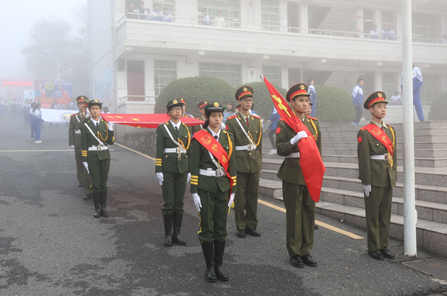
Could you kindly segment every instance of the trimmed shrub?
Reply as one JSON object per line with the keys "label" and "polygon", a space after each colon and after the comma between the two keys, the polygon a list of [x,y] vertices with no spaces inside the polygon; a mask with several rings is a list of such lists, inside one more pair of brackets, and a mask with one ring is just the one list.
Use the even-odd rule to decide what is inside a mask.
{"label": "trimmed shrub", "polygon": [[221,104],[225,105],[227,101],[234,98],[234,90],[232,86],[225,82],[216,78],[202,76],[198,77],[189,77],[176,80],[167,85],[160,94],[155,105],[155,113],[166,113],[166,105],[168,101],[183,97],[186,102],[186,111],[196,117],[200,116],[200,113],[197,107],[198,102],[205,100],[212,102],[218,102]]}
{"label": "trimmed shrub", "polygon": [[432,102],[431,108],[430,106],[429,120],[442,121],[446,121],[447,119],[447,92],[445,92],[441,94]]}
{"label": "trimmed shrub", "polygon": [[320,85],[315,86],[317,95],[316,112],[316,116],[320,121],[339,122],[351,122],[354,117],[356,112],[354,107],[352,103],[352,99],[351,94],[337,87]]}
{"label": "trimmed shrub", "polygon": [[[236,90],[245,85],[251,86],[254,91],[254,110],[256,114],[266,121],[272,113],[274,105],[271,98],[270,94],[264,82],[252,82],[245,84],[241,85],[234,88],[233,95],[232,99],[233,99],[236,105],[238,104],[234,96]],[[277,85],[273,85],[284,98],[285,98],[287,91],[283,88]]]}

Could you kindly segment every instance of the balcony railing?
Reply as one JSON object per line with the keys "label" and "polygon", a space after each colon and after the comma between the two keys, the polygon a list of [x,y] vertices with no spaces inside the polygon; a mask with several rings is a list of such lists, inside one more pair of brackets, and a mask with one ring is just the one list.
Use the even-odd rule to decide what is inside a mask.
{"label": "balcony railing", "polygon": [[[178,23],[204,27],[210,27],[222,29],[238,29],[254,31],[270,31],[285,32],[293,34],[308,34],[326,36],[360,39],[365,39],[385,41],[393,42],[402,41],[402,36],[398,35],[380,35],[372,36],[368,33],[359,33],[355,31],[345,31],[329,30],[309,28],[290,27],[271,24],[266,24],[244,23],[237,21],[224,20],[225,22],[209,20],[210,25],[205,25],[201,22],[205,20],[197,18],[183,18],[171,16],[168,19],[172,21],[154,20],[150,19],[150,15],[137,13],[129,13],[118,20],[118,27],[127,20],[131,20],[137,22],[165,22],[167,26],[173,23]],[[442,44],[441,38],[428,38],[417,34],[413,34],[413,42],[421,43]]]}
{"label": "balcony railing", "polygon": [[148,104],[155,104],[156,98],[155,96],[134,95],[133,95],[128,95],[118,99],[118,105],[126,104],[130,102],[134,102],[139,103],[144,102]]}

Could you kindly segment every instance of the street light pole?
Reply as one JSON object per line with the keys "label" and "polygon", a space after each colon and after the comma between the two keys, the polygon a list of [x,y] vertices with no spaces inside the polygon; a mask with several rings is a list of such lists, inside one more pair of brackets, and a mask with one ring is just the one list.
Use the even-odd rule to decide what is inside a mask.
{"label": "street light pole", "polygon": [[403,32],[402,48],[403,52],[403,132],[404,185],[404,251],[407,256],[417,256],[417,244],[416,229],[417,215],[415,207],[415,179],[414,156],[414,133],[413,110],[413,97],[412,64],[412,11],[411,0],[402,0]]}
{"label": "street light pole", "polygon": [[47,50],[44,49],[42,50],[51,56],[55,59],[56,59],[57,63],[57,78],[56,78],[58,82],[60,79],[60,59],[57,57],[56,57]]}

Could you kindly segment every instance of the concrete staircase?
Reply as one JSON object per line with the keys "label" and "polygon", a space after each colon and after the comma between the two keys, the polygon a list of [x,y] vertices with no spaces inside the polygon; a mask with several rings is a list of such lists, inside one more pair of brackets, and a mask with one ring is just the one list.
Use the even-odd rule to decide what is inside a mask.
{"label": "concrete staircase", "polygon": [[[415,151],[416,209],[418,213],[417,234],[418,246],[447,257],[447,122],[424,122],[415,124]],[[323,158],[326,168],[320,200],[317,206],[317,212],[330,216],[366,228],[364,205],[363,189],[358,178],[357,149],[357,134],[359,127],[326,125],[322,124],[321,130],[322,134]],[[402,124],[396,124],[397,141],[398,171],[398,182],[393,192],[391,227],[390,236],[403,240],[403,201],[402,133]],[[264,147],[262,179],[260,187],[260,193],[277,199],[282,199],[282,182],[275,176],[284,158],[274,155],[268,156],[271,146],[266,136],[263,142]]]}
{"label": "concrete staircase", "polygon": [[345,8],[341,7],[333,7],[327,14],[323,21],[321,23],[319,27],[325,30],[330,30],[337,31],[337,29],[339,25],[346,17],[348,13]]}
{"label": "concrete staircase", "polygon": [[349,73],[347,72],[333,72],[331,76],[328,78],[324,84],[326,86],[338,86],[336,87],[344,86],[346,83],[347,82]]}

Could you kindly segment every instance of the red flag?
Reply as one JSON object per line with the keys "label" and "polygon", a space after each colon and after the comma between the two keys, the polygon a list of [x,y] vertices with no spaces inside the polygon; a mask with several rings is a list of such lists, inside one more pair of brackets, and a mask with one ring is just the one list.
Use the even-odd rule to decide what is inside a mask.
{"label": "red flag", "polygon": [[[159,124],[161,124],[169,121],[170,117],[166,114],[111,114],[101,113],[101,117],[108,122],[112,122],[118,124],[127,125],[139,128],[157,128]],[[186,124],[190,126],[198,125],[204,123],[204,121],[199,121],[193,118],[185,117],[181,117],[181,121]]]}
{"label": "red flag", "polygon": [[323,163],[320,153],[313,136],[305,125],[295,114],[287,102],[275,88],[270,83],[264,76],[262,76],[277,111],[286,124],[290,127],[297,133],[304,130],[309,136],[306,138],[302,138],[298,143],[298,147],[300,154],[300,165],[302,170],[306,185],[311,197],[315,202],[319,202],[323,179],[324,173],[326,169]]}

